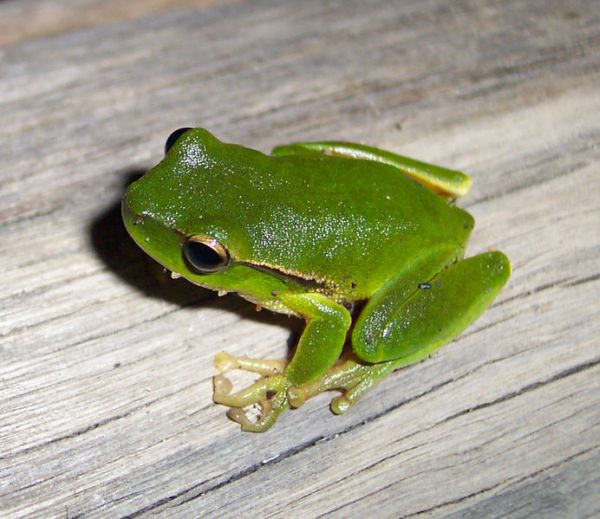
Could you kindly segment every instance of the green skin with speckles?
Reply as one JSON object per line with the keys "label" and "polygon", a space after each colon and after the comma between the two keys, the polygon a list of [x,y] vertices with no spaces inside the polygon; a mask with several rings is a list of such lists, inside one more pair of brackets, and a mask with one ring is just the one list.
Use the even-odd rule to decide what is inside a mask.
{"label": "green skin with speckles", "polygon": [[[220,370],[245,369],[263,375],[253,386],[233,394],[224,374],[215,379],[215,401],[231,407],[230,416],[247,431],[266,431],[284,410],[301,405],[307,398],[327,389],[340,389],[343,394],[332,402],[334,412],[343,412],[391,370],[421,360],[458,335],[490,305],[510,276],[510,262],[501,252],[489,252],[464,260],[464,251],[474,223],[470,214],[452,204],[451,200],[468,192],[471,179],[465,174],[359,144],[340,142],[301,143],[277,147],[270,156],[238,145],[221,142],[206,130],[197,128],[184,132],[169,149],[163,161],[130,186],[123,200],[123,218],[128,231],[142,249],[168,269],[201,286],[220,291],[234,292],[266,309],[306,318],[307,324],[292,360],[286,365],[222,354],[216,361]],[[212,271],[197,266],[185,247],[191,240],[209,244],[224,260]],[[353,317],[352,358],[338,362]],[[256,402],[262,407],[262,415],[252,423],[241,409]],[[351,316],[349,308],[356,302],[367,302],[357,316]]]}

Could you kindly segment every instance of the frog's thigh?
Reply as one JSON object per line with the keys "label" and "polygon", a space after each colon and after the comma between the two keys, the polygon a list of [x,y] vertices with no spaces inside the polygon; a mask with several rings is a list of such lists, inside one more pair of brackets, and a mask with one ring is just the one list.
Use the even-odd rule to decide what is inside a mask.
{"label": "frog's thigh", "polygon": [[295,355],[284,371],[284,375],[290,384],[295,385],[307,383],[323,376],[339,358],[351,323],[351,318],[348,310],[341,305],[318,293],[309,293],[305,294],[282,294],[281,299],[283,303],[295,312],[307,318],[307,324],[298,343]]}
{"label": "frog's thigh", "polygon": [[394,167],[404,174],[412,178],[433,191],[445,197],[452,198],[463,196],[470,190],[472,181],[470,177],[462,172],[430,164],[373,147],[349,142],[323,141],[321,142],[304,142],[287,145],[279,146],[272,150],[272,155],[276,156],[289,155],[309,155],[322,154],[347,158],[368,160],[383,163]]}
{"label": "frog's thigh", "polygon": [[379,362],[405,358],[411,362],[420,360],[454,338],[475,320],[490,305],[510,276],[511,267],[508,258],[500,252],[490,252],[466,259],[452,264],[428,280],[416,285],[408,298],[396,290],[395,283],[403,283],[403,278],[387,286],[369,302],[359,317],[352,338],[353,348],[360,358],[369,362]]}

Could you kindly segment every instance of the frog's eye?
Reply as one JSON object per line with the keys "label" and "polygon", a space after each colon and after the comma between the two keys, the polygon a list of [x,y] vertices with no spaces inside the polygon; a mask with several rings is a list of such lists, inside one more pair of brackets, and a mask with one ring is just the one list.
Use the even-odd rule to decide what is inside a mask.
{"label": "frog's eye", "polygon": [[199,235],[195,235],[188,238],[183,248],[185,257],[188,263],[196,270],[200,273],[213,273],[224,269],[229,265],[230,257],[226,248],[215,239],[207,236]]}
{"label": "frog's eye", "polygon": [[188,127],[182,127],[172,132],[166,141],[165,146],[165,154],[167,154],[172,147],[182,135],[192,128]]}

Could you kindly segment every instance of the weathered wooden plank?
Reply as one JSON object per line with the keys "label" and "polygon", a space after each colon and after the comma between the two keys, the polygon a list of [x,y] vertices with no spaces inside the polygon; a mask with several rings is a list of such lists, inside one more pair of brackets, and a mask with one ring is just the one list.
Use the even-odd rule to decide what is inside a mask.
{"label": "weathered wooden plank", "polygon": [[[192,9],[118,23],[109,20],[90,29],[0,48],[0,131],[0,260],[6,276],[0,294],[0,515],[8,517],[112,517],[146,515],[177,517],[301,516],[364,517],[376,509],[381,516],[541,517],[598,515],[599,377],[599,190],[600,19],[591,2],[511,2],[371,1],[320,2],[312,0],[284,3],[265,1]],[[233,297],[219,299],[182,281],[159,284],[119,224],[118,201],[129,175],[158,161],[169,130],[184,125],[203,125],[223,138],[267,150],[274,144],[300,139],[339,138],[368,142],[473,173],[474,190],[464,203],[478,220],[470,250],[475,253],[492,246],[507,252],[514,264],[514,277],[499,301],[463,337],[425,363],[394,374],[346,416],[332,417],[323,396],[285,417],[266,435],[243,435],[211,401],[212,356],[221,349],[261,357],[282,356],[295,321],[261,312]]]}
{"label": "weathered wooden plank", "polygon": [[124,2],[117,0],[106,0],[102,3],[95,0],[79,0],[75,2],[71,0],[3,0],[2,13],[0,20],[0,47],[14,44],[37,38],[60,35],[70,31],[74,31],[120,21],[127,20],[173,10],[217,3],[224,4],[227,0],[131,0]]}

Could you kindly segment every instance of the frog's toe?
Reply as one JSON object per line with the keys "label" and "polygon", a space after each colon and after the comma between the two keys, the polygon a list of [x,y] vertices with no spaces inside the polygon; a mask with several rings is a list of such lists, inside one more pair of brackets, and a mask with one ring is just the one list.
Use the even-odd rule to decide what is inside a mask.
{"label": "frog's toe", "polygon": [[[230,407],[228,417],[241,425],[243,431],[261,432],[266,430],[272,426],[282,412],[289,408],[287,393],[289,383],[283,375],[265,376],[253,384],[237,392],[232,393],[232,385],[228,378],[223,375],[218,375],[213,380],[214,388],[213,400],[217,403]],[[257,405],[261,412],[256,420],[252,421],[245,409]]]}
{"label": "frog's toe", "polygon": [[272,375],[282,374],[286,364],[284,360],[276,360],[254,359],[246,357],[232,355],[226,352],[219,352],[215,357],[215,367],[220,371],[225,372],[233,370],[242,370],[260,374],[265,376]]}
{"label": "frog's toe", "polygon": [[332,399],[330,406],[333,413],[339,415],[343,414],[352,406],[353,402],[344,395],[342,395]]}
{"label": "frog's toe", "polygon": [[224,375],[221,374],[214,377],[213,380],[214,394],[218,396],[215,397],[217,398],[222,395],[229,395],[233,388],[231,381]]}
{"label": "frog's toe", "polygon": [[260,415],[256,421],[252,421],[244,410],[240,408],[231,408],[226,415],[232,420],[240,424],[243,431],[250,432],[263,432],[269,429],[276,421],[280,414],[289,408],[286,393],[283,391],[274,395],[271,399],[263,401],[259,403],[260,411]]}
{"label": "frog's toe", "polygon": [[214,391],[213,394],[213,399],[216,403],[232,407],[243,408],[258,403],[267,399],[268,393],[270,388],[269,379],[265,377],[259,380],[250,386],[232,394],[232,386],[230,381],[222,375],[217,375],[213,380]]}
{"label": "frog's toe", "polygon": [[222,372],[226,372],[237,368],[238,364],[236,361],[234,356],[226,352],[220,352],[216,354],[214,360],[214,364],[217,369]]}
{"label": "frog's toe", "polygon": [[331,400],[331,408],[332,412],[338,415],[343,414],[353,405],[357,402],[376,384],[380,381],[382,377],[386,375],[390,371],[386,370],[383,374],[378,373],[381,369],[380,366],[373,366],[356,381],[350,385],[342,388],[343,394]]}

